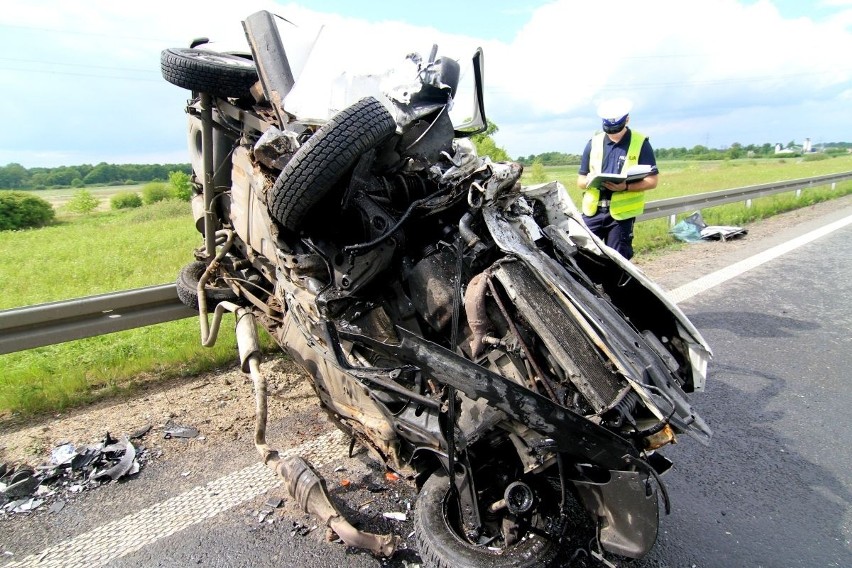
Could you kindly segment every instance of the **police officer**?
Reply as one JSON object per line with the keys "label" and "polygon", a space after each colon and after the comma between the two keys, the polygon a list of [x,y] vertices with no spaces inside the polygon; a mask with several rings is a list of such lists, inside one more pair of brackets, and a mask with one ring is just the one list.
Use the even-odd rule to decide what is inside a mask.
{"label": "police officer", "polygon": [[[605,101],[598,106],[598,115],[602,120],[602,132],[596,132],[584,149],[578,174],[577,186],[584,190],[582,205],[583,220],[591,231],[628,260],[633,256],[632,240],[635,218],[644,211],[645,191],[656,188],[658,181],[658,173],[654,153],[647,137],[627,127],[632,101],[622,98]],[[606,173],[621,173],[636,165],[651,165],[651,173],[642,179],[629,182],[604,182],[600,189],[586,187],[593,174]]]}

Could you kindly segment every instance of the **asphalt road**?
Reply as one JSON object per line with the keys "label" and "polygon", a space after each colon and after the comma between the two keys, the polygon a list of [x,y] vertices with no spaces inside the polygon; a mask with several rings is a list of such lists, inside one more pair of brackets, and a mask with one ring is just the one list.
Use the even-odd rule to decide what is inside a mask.
{"label": "asphalt road", "polygon": [[758,567],[852,567],[852,427],[847,419],[852,398],[849,382],[852,365],[852,224],[701,294],[682,305],[715,352],[706,394],[692,398],[715,432],[711,447],[686,442],[666,454],[675,461],[675,469],[666,477],[674,512],[662,522],[663,531],[652,554],[637,566]]}
{"label": "asphalt road", "polygon": [[[687,438],[665,453],[676,465],[664,479],[672,500],[673,514],[662,518],[658,542],[648,558],[628,564],[635,567],[852,567],[852,427],[846,417],[852,397],[846,383],[852,358],[852,228],[851,224],[689,298],[681,305],[715,350],[706,392],[691,399],[715,432],[709,448]],[[201,446],[169,460],[155,460],[134,480],[102,487],[68,504],[63,511],[1,521],[0,552],[11,551],[11,565],[206,566],[287,566],[315,568],[337,566],[411,566],[420,562],[415,550],[407,549],[391,561],[382,561],[338,543],[326,543],[322,529],[288,502],[260,521],[259,511],[270,497],[284,493],[257,463],[254,450],[243,438],[212,452]],[[333,493],[350,516],[370,530],[395,532],[412,548],[411,521],[394,521],[381,516],[386,511],[407,512],[415,496],[405,484],[387,480],[363,454],[345,458],[345,444],[315,411],[308,410],[275,423],[269,437],[307,451],[328,479]],[[344,477],[352,482],[347,488],[339,484]]]}

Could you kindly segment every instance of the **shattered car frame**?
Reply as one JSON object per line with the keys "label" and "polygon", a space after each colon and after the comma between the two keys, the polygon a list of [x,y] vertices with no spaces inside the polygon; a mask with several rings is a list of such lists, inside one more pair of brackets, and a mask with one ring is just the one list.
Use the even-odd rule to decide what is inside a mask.
{"label": "shattered car frame", "polygon": [[272,14],[258,11],[242,23],[252,54],[222,54],[199,48],[164,50],[161,62],[165,79],[193,92],[188,104],[189,142],[196,191],[192,209],[204,242],[177,278],[178,295],[198,311],[203,345],[214,344],[224,313],[234,312],[242,369],[253,377],[256,402],[255,444],[264,461],[284,478],[291,494],[348,542],[384,557],[393,554],[398,540],[357,530],[334,507],[318,474],[301,458],[283,458],[266,443],[266,381],[259,368],[258,324],[307,372],[321,405],[344,432],[420,490],[415,510],[416,539],[425,563],[436,566],[544,566],[553,560],[568,535],[575,504],[595,523],[597,545],[616,556],[641,557],[655,544],[660,494],[669,508],[661,477],[672,464],[658,451],[685,433],[706,444],[712,433],[688,402],[687,393],[703,390],[710,349],[693,324],[643,273],[588,232],[563,186],[555,182],[525,188],[520,182],[522,167],[478,156],[468,137],[485,129],[482,51],[472,57],[473,110],[466,124],[453,124],[448,112],[459,90],[460,64],[447,57],[408,55],[403,81],[341,107],[326,119],[297,115],[287,101],[297,85]]}

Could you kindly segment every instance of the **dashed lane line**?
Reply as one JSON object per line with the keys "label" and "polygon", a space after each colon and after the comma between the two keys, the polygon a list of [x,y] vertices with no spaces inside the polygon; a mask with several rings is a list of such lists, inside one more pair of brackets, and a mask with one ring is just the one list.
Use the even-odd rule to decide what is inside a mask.
{"label": "dashed lane line", "polygon": [[[203,521],[279,486],[282,482],[266,465],[258,463],[167,500],[103,525],[17,561],[6,564],[4,568],[31,567],[97,567],[136,551],[148,545]],[[300,446],[284,451],[283,455],[302,455],[318,468],[337,459],[348,446],[348,441],[340,431],[335,430],[320,436]]]}

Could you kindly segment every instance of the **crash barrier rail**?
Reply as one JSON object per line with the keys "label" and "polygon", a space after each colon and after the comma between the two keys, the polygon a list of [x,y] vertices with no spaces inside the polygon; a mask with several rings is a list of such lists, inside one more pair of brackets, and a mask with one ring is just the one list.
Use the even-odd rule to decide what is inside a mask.
{"label": "crash barrier rail", "polygon": [[197,315],[196,311],[188,308],[178,300],[175,284],[160,285],[0,311],[0,354],[4,354],[83,338],[171,321]]}
{"label": "crash barrier rail", "polygon": [[802,190],[829,185],[834,189],[837,182],[844,181],[852,179],[852,172],[845,172],[814,177],[730,189],[658,200],[646,203],[644,213],[636,219],[642,221],[658,218],[669,217],[670,225],[674,226],[677,213],[692,212],[703,207],[713,207],[726,204],[745,201],[747,206],[751,206],[751,199],[792,191],[796,191],[797,198]]}
{"label": "crash barrier rail", "polygon": [[[198,314],[179,301],[174,283],[154,286],[0,311],[0,355],[43,346],[186,318]],[[676,214],[741,201],[749,203],[751,199],[795,190],[798,196],[803,189],[825,186],[852,179],[852,172],[814,177],[745,187],[653,201],[646,204],[644,214],[637,219],[641,221],[669,216],[673,226]]]}

